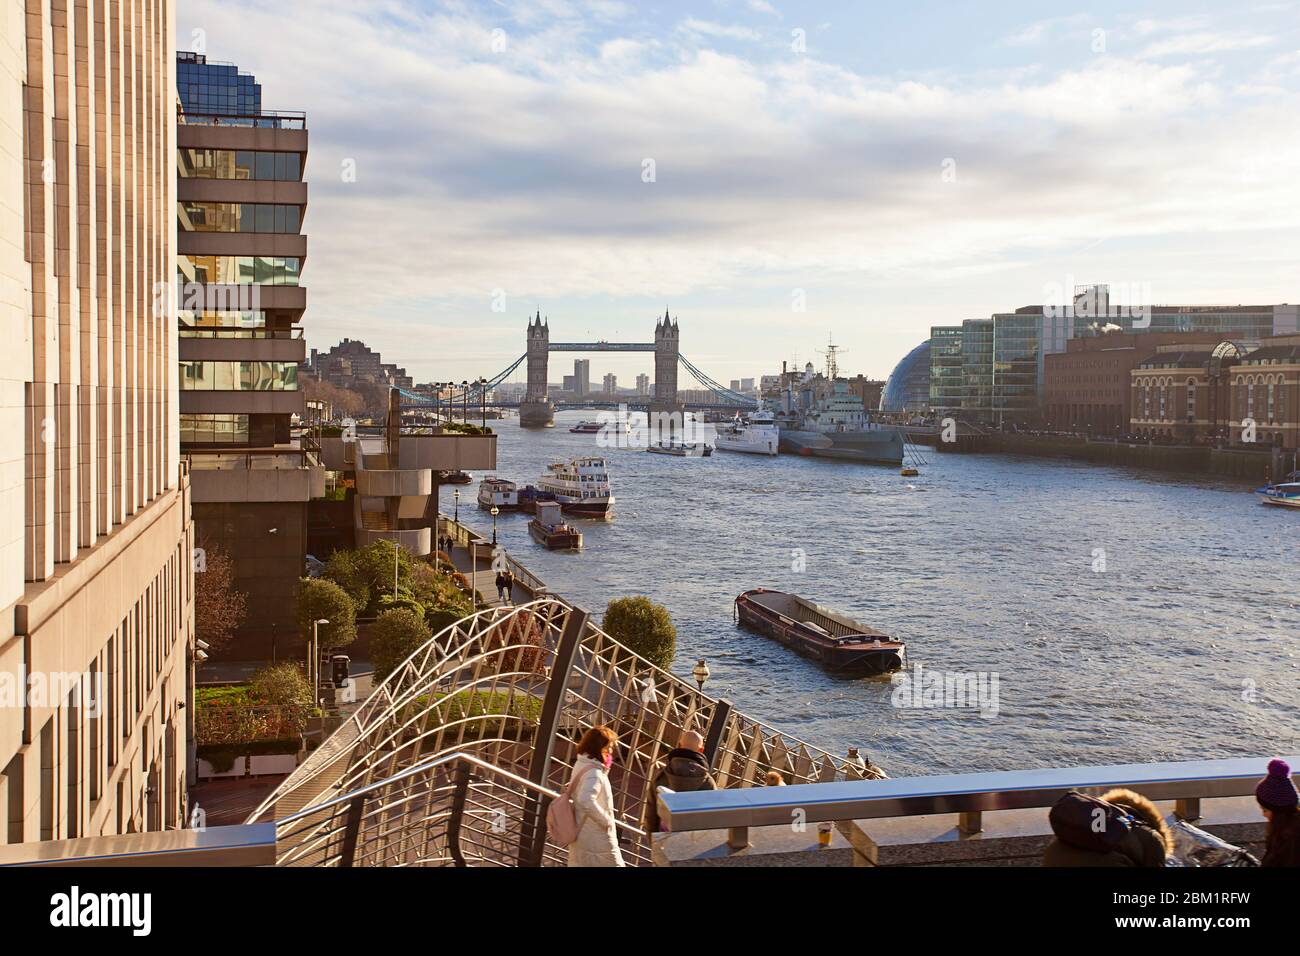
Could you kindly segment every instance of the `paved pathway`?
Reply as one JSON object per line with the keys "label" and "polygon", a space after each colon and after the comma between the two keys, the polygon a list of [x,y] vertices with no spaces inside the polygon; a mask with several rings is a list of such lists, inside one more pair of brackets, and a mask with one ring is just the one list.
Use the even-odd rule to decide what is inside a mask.
{"label": "paved pathway", "polygon": [[[503,603],[499,598],[495,582],[496,573],[491,567],[489,561],[481,554],[476,568],[471,564],[469,549],[457,543],[452,549],[449,555],[457,570],[469,579],[472,587],[483,597],[480,606],[495,607]],[[510,604],[526,604],[532,597],[517,581],[512,589]]]}

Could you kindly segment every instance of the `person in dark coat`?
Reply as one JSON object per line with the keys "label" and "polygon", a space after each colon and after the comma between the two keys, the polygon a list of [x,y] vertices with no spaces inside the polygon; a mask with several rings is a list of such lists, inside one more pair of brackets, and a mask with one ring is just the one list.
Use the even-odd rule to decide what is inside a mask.
{"label": "person in dark coat", "polygon": [[647,802],[647,833],[654,834],[660,830],[657,799],[658,788],[663,787],[675,792],[689,792],[717,789],[704,753],[704,739],[697,731],[686,731],[680,735],[677,747],[668,752],[657,775],[653,778]]}
{"label": "person in dark coat", "polygon": [[1049,867],[1163,867],[1173,848],[1172,834],[1157,808],[1141,794],[1125,789],[1113,789],[1097,799],[1073,790],[1061,798],[1051,809],[1049,817],[1054,836],[1044,853],[1043,865]]}
{"label": "person in dark coat", "polygon": [[1269,761],[1266,777],[1256,786],[1255,795],[1268,824],[1264,856],[1260,864],[1265,867],[1300,867],[1300,796],[1292,779],[1289,765],[1280,758]]}

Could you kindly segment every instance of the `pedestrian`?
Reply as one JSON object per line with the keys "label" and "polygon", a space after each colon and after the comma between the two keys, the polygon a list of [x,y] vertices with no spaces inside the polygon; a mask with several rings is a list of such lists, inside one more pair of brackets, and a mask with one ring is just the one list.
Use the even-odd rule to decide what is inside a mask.
{"label": "pedestrian", "polygon": [[786,786],[785,782],[781,773],[775,770],[770,770],[765,774],[764,781],[764,786]]}
{"label": "pedestrian", "polygon": [[1260,864],[1265,867],[1300,867],[1300,813],[1297,808],[1300,803],[1300,796],[1292,779],[1290,767],[1284,760],[1274,759],[1269,762],[1266,777],[1256,786],[1255,795],[1268,824],[1264,856]]}
{"label": "pedestrian", "polygon": [[1055,837],[1044,851],[1043,865],[1047,867],[1163,867],[1173,848],[1173,837],[1159,810],[1144,796],[1126,789],[1114,789],[1097,798],[1075,791],[1068,792],[1050,809],[1049,820]]}
{"label": "pedestrian", "polygon": [[608,774],[617,740],[616,734],[609,727],[597,726],[586,731],[578,745],[578,755],[569,782],[568,791],[572,796],[578,838],[568,847],[568,867],[621,867],[625,865],[618,842],[612,792]]}
{"label": "pedestrian", "polygon": [[709,763],[704,754],[704,739],[697,731],[687,730],[680,735],[677,747],[667,753],[660,771],[653,779],[647,802],[647,832],[652,834],[660,830],[657,799],[660,786],[675,792],[691,792],[716,789],[716,784],[711,775]]}
{"label": "pedestrian", "polygon": [[506,583],[505,598],[506,603],[513,605],[513,589],[515,582],[515,578],[512,571],[507,567],[504,571],[505,579]]}
{"label": "pedestrian", "polygon": [[504,569],[498,571],[495,577],[495,583],[499,599],[501,603],[508,603],[510,594],[509,579],[509,572]]}

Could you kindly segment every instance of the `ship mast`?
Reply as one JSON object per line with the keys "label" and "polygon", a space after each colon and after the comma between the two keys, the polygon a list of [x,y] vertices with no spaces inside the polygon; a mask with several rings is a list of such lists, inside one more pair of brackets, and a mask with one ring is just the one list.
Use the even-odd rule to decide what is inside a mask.
{"label": "ship mast", "polygon": [[832,386],[838,377],[838,366],[837,355],[845,351],[833,343],[833,336],[828,336],[828,346],[826,350],[817,350],[826,357],[827,377]]}

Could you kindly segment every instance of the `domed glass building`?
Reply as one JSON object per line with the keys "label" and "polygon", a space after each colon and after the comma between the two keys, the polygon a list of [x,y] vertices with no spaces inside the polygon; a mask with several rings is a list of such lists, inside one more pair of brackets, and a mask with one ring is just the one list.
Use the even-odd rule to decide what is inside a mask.
{"label": "domed glass building", "polygon": [[888,378],[881,397],[880,410],[884,412],[919,412],[928,409],[930,404],[930,341],[927,339],[908,353],[896,366]]}

